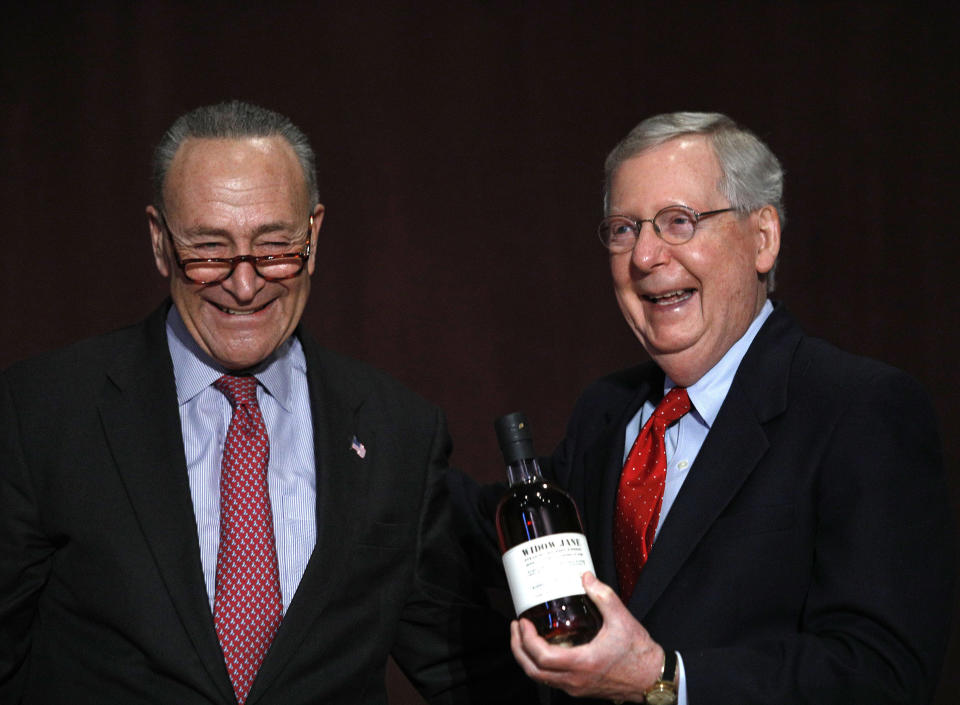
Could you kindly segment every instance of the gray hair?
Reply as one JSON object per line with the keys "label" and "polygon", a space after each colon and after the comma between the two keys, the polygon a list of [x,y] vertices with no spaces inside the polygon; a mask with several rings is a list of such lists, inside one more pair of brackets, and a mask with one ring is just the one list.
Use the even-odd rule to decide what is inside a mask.
{"label": "gray hair", "polygon": [[[608,210],[611,183],[614,173],[627,160],[677,137],[694,134],[704,135],[712,146],[721,168],[721,179],[717,186],[732,207],[743,215],[769,204],[776,209],[782,230],[786,221],[783,200],[783,185],[784,173],[779,161],[767,145],[754,134],[721,113],[677,112],[657,115],[646,119],[633,128],[623,140],[614,147],[605,162],[604,211]],[[772,292],[774,285],[774,269],[766,275],[767,291]]]}
{"label": "gray hair", "polygon": [[178,150],[185,141],[192,138],[205,139],[236,139],[279,136],[285,139],[293,150],[302,169],[310,205],[316,204],[319,200],[314,153],[305,134],[286,117],[276,112],[245,102],[234,100],[197,108],[177,118],[164,135],[154,151],[152,173],[154,203],[162,209],[164,204],[163,187],[170,166]]}

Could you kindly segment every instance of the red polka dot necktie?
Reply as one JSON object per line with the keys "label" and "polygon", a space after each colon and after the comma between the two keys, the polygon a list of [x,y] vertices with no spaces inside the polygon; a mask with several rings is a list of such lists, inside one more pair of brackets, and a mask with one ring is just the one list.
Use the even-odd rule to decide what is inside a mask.
{"label": "red polka dot necktie", "polygon": [[666,451],[665,436],[666,428],[690,410],[691,406],[686,389],[675,387],[660,402],[640,432],[629,453],[620,478],[617,495],[613,542],[617,574],[622,598],[626,603],[632,594],[641,570],[649,555],[659,520],[666,478]]}
{"label": "red polka dot necktie", "polygon": [[243,704],[282,618],[282,605],[270,499],[267,482],[269,447],[268,435],[257,401],[257,381],[255,377],[224,375],[213,385],[227,397],[233,409],[224,447],[220,483],[220,535],[217,562],[214,607],[215,626],[238,703]]}

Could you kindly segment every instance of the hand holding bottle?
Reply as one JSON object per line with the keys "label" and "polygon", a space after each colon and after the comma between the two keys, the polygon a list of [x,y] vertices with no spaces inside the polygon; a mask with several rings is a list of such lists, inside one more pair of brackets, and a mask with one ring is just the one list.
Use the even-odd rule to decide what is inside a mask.
{"label": "hand holding bottle", "polygon": [[664,653],[660,645],[653,641],[646,629],[634,618],[613,590],[589,573],[583,575],[583,588],[602,615],[603,627],[594,639],[588,643],[571,648],[552,645],[540,636],[528,619],[518,619],[511,623],[511,648],[518,663],[529,677],[548,686],[560,689],[575,697],[585,697],[630,702],[644,702],[644,695],[657,680],[664,662]]}

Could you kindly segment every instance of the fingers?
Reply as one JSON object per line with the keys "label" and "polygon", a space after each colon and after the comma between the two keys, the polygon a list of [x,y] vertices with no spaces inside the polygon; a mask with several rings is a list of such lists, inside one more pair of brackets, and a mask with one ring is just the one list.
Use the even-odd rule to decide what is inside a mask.
{"label": "fingers", "polygon": [[519,662],[521,656],[530,662],[533,668],[539,671],[557,670],[550,655],[559,650],[562,656],[568,649],[551,645],[537,633],[535,628],[529,620],[521,619],[514,621],[511,625],[511,646]]}
{"label": "fingers", "polygon": [[527,676],[533,678],[536,669],[523,647],[520,632],[520,624],[518,620],[513,620],[510,625],[510,647],[515,659]]}
{"label": "fingers", "polygon": [[646,630],[630,613],[613,590],[590,573],[586,573],[581,577],[585,591],[601,612],[604,622],[602,629],[589,643],[573,647],[562,647],[550,644],[537,634],[535,627],[529,620],[522,619],[511,622],[511,649],[516,660],[528,677],[551,687],[561,689],[574,696],[642,702],[644,689],[655,680],[663,661],[663,652]]}
{"label": "fingers", "polygon": [[525,667],[525,671],[559,676],[578,669],[587,653],[587,645],[572,647],[555,645],[548,642],[537,633],[536,629],[529,620],[521,619],[511,623],[511,649],[521,666],[529,665],[529,670]]}
{"label": "fingers", "polygon": [[593,675],[577,664],[578,660],[577,653],[584,647],[564,647],[551,645],[538,635],[532,623],[525,619],[511,622],[511,648],[515,658],[527,676],[533,680],[553,688],[561,689],[574,696],[578,696],[584,693],[581,683],[587,678],[594,679]]}
{"label": "fingers", "polygon": [[585,572],[582,577],[582,581],[586,594],[597,606],[606,622],[607,615],[617,612],[628,612],[626,607],[612,588],[598,579],[591,572]]}
{"label": "fingers", "polygon": [[601,610],[605,606],[609,607],[613,603],[619,603],[620,601],[614,590],[598,579],[591,572],[585,572],[582,577],[582,584],[587,595]]}
{"label": "fingers", "polygon": [[512,622],[510,626],[511,637],[510,642],[511,650],[517,662],[529,678],[545,684],[551,684],[551,676],[559,675],[545,666],[543,653],[551,648],[549,644],[537,634],[536,630],[532,623],[525,619],[519,619]]}

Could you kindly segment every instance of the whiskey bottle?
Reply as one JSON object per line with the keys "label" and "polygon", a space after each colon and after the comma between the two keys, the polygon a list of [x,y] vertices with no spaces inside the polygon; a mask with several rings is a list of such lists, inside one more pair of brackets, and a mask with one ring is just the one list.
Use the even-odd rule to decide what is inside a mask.
{"label": "whiskey bottle", "polygon": [[495,515],[500,549],[513,602],[518,617],[529,619],[542,637],[553,644],[573,646],[589,642],[602,627],[602,616],[582,588],[581,576],[586,571],[595,572],[576,505],[566,492],[543,479],[534,451],[530,429],[523,413],[516,412],[499,418],[494,425],[506,464],[510,488],[500,501]]}

